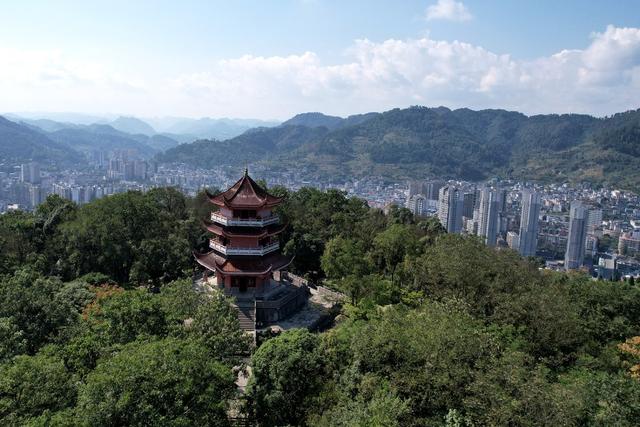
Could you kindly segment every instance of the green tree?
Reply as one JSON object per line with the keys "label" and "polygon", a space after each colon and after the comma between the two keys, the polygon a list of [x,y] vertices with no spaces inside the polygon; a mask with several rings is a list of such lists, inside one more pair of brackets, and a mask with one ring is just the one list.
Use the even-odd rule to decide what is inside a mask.
{"label": "green tree", "polygon": [[145,337],[163,337],[167,335],[169,327],[162,302],[158,296],[142,289],[114,293],[106,299],[100,301],[91,314],[90,321],[95,322],[97,327],[104,332],[109,342],[123,344],[133,341],[140,336]]}
{"label": "green tree", "polygon": [[228,425],[226,410],[227,403],[235,394],[234,377],[230,368],[211,358],[206,348],[194,341],[166,338],[158,341],[130,343],[114,356],[103,361],[87,376],[86,383],[80,388],[78,402],[78,416],[82,425],[160,425],[181,426],[188,425],[221,426]]}
{"label": "green tree", "polygon": [[396,205],[392,205],[389,212],[389,219],[392,224],[402,224],[407,225],[415,223],[414,215],[408,208],[402,207]]}
{"label": "green tree", "polygon": [[30,418],[39,416],[44,412],[56,412],[75,405],[76,391],[74,378],[67,371],[62,360],[54,356],[43,354],[33,356],[18,356],[8,363],[0,365],[0,420],[3,425],[25,425]]}
{"label": "green tree", "polygon": [[10,318],[12,334],[18,333],[25,344],[24,349],[28,354],[33,354],[43,345],[59,339],[64,329],[79,321],[79,311],[76,305],[78,301],[72,298],[67,298],[67,289],[59,279],[43,277],[39,274],[25,269],[17,271],[11,276],[0,278],[0,317]]}
{"label": "green tree", "polygon": [[220,293],[205,297],[204,301],[198,307],[193,317],[193,321],[187,329],[189,336],[200,341],[214,359],[237,365],[241,362],[242,357],[249,353],[251,343],[250,339],[240,328],[236,310],[225,296]]}
{"label": "green tree", "polygon": [[395,272],[397,267],[407,255],[416,256],[420,249],[417,230],[415,228],[399,224],[393,224],[377,235],[373,242],[373,257],[381,271],[391,276],[392,285],[393,285]]}
{"label": "green tree", "polygon": [[286,332],[275,338],[269,340],[256,350],[252,358],[251,364],[253,372],[247,390],[247,394],[250,404],[250,408],[261,425],[269,426],[292,425],[300,425],[305,418],[307,412],[311,409],[308,404],[314,393],[318,388],[321,381],[322,365],[321,357],[318,352],[319,341],[318,337],[302,329],[297,329]]}
{"label": "green tree", "polygon": [[328,278],[333,279],[343,279],[349,276],[361,277],[367,274],[370,270],[370,263],[364,251],[359,243],[351,239],[346,239],[341,237],[337,237],[328,242],[321,259],[321,265]]}
{"label": "green tree", "polygon": [[0,317],[0,364],[17,355],[25,353],[27,349],[27,341],[23,333],[15,323],[12,317]]}

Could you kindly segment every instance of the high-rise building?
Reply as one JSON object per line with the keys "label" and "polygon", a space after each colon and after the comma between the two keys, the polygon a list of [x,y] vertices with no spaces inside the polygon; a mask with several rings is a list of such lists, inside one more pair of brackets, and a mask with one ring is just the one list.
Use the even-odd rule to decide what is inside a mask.
{"label": "high-rise building", "polygon": [[40,183],[40,168],[38,163],[34,162],[23,164],[21,166],[21,182],[26,182],[34,184]]}
{"label": "high-rise building", "polygon": [[588,210],[580,201],[571,203],[570,214],[570,219],[565,256],[565,267],[567,270],[576,269],[582,267],[584,260]]}
{"label": "high-rise building", "polygon": [[463,201],[459,189],[452,185],[448,185],[441,188],[439,192],[438,217],[441,223],[448,233],[457,233],[461,231],[462,225],[462,217]]}
{"label": "high-rise building", "polygon": [[468,191],[463,193],[463,207],[462,216],[468,218],[473,218],[473,214],[475,202],[475,191]]}
{"label": "high-rise building", "polygon": [[439,200],[439,192],[443,185],[443,181],[435,181],[428,181],[423,184],[423,190],[422,194],[429,200]]}
{"label": "high-rise building", "polygon": [[603,210],[596,208],[588,210],[587,223],[587,231],[591,233],[595,231],[598,228],[602,226],[603,214]]}
{"label": "high-rise building", "polygon": [[499,213],[500,207],[499,192],[486,187],[480,191],[480,202],[478,212],[478,235],[484,238],[485,242],[488,246],[494,246],[496,245],[499,228]]}
{"label": "high-rise building", "polygon": [[31,185],[29,188],[29,204],[30,208],[34,209],[42,203],[44,196],[44,192],[42,188],[38,185]]}
{"label": "high-rise building", "polygon": [[507,234],[506,240],[507,244],[510,248],[514,250],[518,250],[520,245],[520,239],[519,235],[515,232],[510,230]]}
{"label": "high-rise building", "polygon": [[631,256],[640,253],[640,228],[629,232],[621,234],[619,239],[618,248],[618,254],[623,255],[627,255]]}
{"label": "high-rise building", "polygon": [[416,216],[422,216],[426,214],[427,210],[427,202],[425,197],[421,194],[417,194],[412,196],[411,196],[407,203],[406,207]]}
{"label": "high-rise building", "polygon": [[408,185],[408,189],[407,200],[408,200],[413,196],[419,194],[423,194],[423,181],[415,180],[411,181],[409,181]]}
{"label": "high-rise building", "polygon": [[540,195],[534,191],[526,189],[522,191],[522,206],[520,222],[519,241],[519,246],[518,250],[521,255],[525,257],[530,256],[535,256],[537,247],[538,227],[538,220],[541,206]]}

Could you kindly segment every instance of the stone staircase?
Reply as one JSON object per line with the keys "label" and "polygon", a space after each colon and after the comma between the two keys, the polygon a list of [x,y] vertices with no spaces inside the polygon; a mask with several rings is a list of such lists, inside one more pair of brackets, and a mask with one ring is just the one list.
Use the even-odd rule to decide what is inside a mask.
{"label": "stone staircase", "polygon": [[255,300],[238,300],[235,305],[238,312],[238,317],[240,324],[241,330],[248,332],[254,332],[255,330],[256,309],[255,304]]}

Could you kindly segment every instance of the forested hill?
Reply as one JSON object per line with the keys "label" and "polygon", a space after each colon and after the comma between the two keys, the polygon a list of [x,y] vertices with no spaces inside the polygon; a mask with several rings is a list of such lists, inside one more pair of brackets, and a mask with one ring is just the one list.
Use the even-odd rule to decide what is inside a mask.
{"label": "forested hill", "polygon": [[393,178],[440,176],[478,180],[496,176],[555,181],[569,180],[574,181],[588,180],[598,183],[612,183],[636,189],[640,187],[639,149],[640,109],[601,119],[586,115],[541,115],[531,116],[503,110],[482,110],[412,107],[340,119],[315,113],[299,115],[277,127],[257,129],[226,141],[202,141],[173,148],[158,158],[163,161],[177,160],[207,168],[222,163],[235,164],[258,161],[274,161],[297,168],[307,167],[310,173],[338,176],[380,174]]}
{"label": "forested hill", "polygon": [[84,163],[85,156],[97,150],[110,151],[115,150],[132,149],[137,151],[139,155],[148,158],[161,151],[178,145],[178,141],[164,135],[156,134],[151,136],[143,134],[131,134],[120,131],[109,125],[102,124],[82,125],[64,122],[57,122],[50,120],[29,120],[17,122],[11,121],[0,116],[0,163],[5,162],[15,164],[32,160],[59,166],[78,166]]}
{"label": "forested hill", "polygon": [[[200,225],[212,208],[204,191],[191,198],[170,187],[116,194],[80,206],[53,194],[33,212],[12,211],[0,216],[0,426],[310,426],[461,427],[484,426],[600,426],[637,427],[640,416],[640,286],[634,281],[598,281],[585,274],[544,271],[534,259],[522,259],[516,251],[488,247],[477,237],[446,233],[437,218],[415,219],[408,209],[394,207],[387,214],[337,190],[322,191],[306,187],[292,193],[279,186],[269,190],[285,198],[277,212],[289,226],[279,237],[284,252],[295,257],[290,271],[344,294],[334,324],[324,332],[312,333],[304,329],[258,332],[256,343],[240,329],[237,311],[219,289],[202,292],[193,286],[194,262],[191,250],[205,250],[209,237]],[[247,387],[240,391],[235,382],[240,368],[249,375]]]}
{"label": "forested hill", "polygon": [[29,159],[40,161],[52,161],[58,163],[63,163],[79,161],[80,157],[78,153],[66,146],[56,142],[41,133],[30,128],[8,120],[0,116],[0,163],[7,161],[22,161]]}

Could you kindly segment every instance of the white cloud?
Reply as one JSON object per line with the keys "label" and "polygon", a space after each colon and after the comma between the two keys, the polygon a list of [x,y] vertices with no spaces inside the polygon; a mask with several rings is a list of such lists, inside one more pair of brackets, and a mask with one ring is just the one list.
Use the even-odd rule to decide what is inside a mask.
{"label": "white cloud", "polygon": [[466,6],[461,2],[453,0],[440,0],[435,4],[431,5],[427,8],[426,15],[426,20],[445,20],[461,22],[471,20],[473,17]]}
{"label": "white cloud", "polygon": [[18,52],[0,51],[0,111],[33,110],[81,111],[90,113],[111,112],[144,115],[230,116],[268,118],[286,118],[301,111],[318,111],[342,115],[420,104],[434,106],[513,109],[527,113],[578,112],[601,115],[640,107],[640,29],[608,26],[604,32],[592,34],[589,46],[580,50],[563,50],[555,54],[529,61],[517,60],[506,54],[498,54],[468,43],[430,39],[388,40],[379,43],[364,39],[355,41],[345,53],[345,60],[330,65],[313,51],[295,55],[266,57],[248,55],[216,62],[210,69],[185,73],[168,80],[150,73],[143,79],[133,75],[120,75],[105,65],[71,60],[59,52]]}

